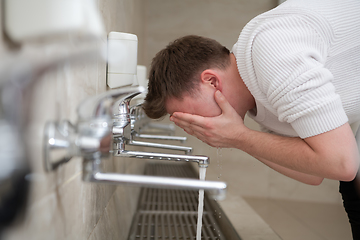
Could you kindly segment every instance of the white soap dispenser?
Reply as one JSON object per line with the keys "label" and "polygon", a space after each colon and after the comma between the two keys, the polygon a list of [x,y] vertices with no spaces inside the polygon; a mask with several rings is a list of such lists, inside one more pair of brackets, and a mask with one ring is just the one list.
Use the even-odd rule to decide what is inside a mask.
{"label": "white soap dispenser", "polygon": [[117,32],[110,32],[108,36],[108,56],[107,79],[107,85],[111,88],[115,88],[132,85],[136,76],[137,70],[137,57],[138,39],[136,35],[127,33]]}

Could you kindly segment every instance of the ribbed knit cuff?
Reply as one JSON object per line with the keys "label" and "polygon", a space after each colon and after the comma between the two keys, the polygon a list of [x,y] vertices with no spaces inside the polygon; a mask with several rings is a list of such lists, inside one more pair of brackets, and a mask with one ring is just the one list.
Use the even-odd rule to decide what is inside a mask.
{"label": "ribbed knit cuff", "polygon": [[293,122],[291,124],[295,131],[299,134],[300,138],[305,138],[313,136],[330,131],[344,124],[348,121],[348,117],[346,115],[342,105],[341,101],[338,100],[330,103],[318,109],[311,111],[311,113],[305,115],[297,119]]}

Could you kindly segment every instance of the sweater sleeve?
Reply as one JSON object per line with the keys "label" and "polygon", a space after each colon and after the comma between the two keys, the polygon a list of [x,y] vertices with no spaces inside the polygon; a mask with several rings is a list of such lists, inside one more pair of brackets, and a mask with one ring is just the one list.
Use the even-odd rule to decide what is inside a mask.
{"label": "sweater sleeve", "polygon": [[305,138],[317,135],[334,129],[346,123],[348,119],[342,106],[341,99],[332,83],[333,77],[332,73],[324,66],[326,60],[329,41],[310,23],[300,17],[292,16],[288,16],[277,19],[270,20],[262,24],[254,37],[251,54],[254,71],[259,89],[266,97],[267,101],[276,112],[280,122],[286,122],[291,124],[291,125],[301,138]]}

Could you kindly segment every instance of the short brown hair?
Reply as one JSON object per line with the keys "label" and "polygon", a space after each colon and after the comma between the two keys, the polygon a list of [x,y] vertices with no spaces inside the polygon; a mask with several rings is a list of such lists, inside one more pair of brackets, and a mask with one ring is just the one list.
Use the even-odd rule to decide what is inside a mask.
{"label": "short brown hair", "polygon": [[229,50],[213,39],[193,35],[189,35],[178,39],[168,45],[167,47],[156,54],[152,61],[149,76],[148,92],[143,105],[144,110],[148,117],[155,119],[165,116],[167,114],[165,105],[166,99],[173,97],[180,99],[184,96],[184,93],[193,94],[198,90],[201,71],[211,68],[225,69],[230,63]]}

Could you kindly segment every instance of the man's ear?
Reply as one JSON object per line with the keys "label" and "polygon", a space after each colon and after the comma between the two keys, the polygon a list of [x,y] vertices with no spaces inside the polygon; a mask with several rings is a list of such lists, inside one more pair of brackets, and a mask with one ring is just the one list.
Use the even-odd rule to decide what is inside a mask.
{"label": "man's ear", "polygon": [[200,78],[201,76],[201,81],[202,83],[211,85],[213,87],[217,90],[222,90],[222,80],[219,75],[215,70],[211,69],[207,69],[202,72]]}

